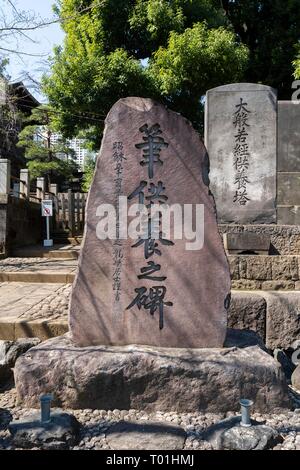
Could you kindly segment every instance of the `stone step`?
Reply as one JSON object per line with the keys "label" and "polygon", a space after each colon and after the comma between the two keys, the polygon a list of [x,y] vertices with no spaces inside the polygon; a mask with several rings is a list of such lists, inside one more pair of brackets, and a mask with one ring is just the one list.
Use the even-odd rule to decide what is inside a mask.
{"label": "stone step", "polygon": [[83,237],[81,235],[72,237],[71,236],[62,234],[63,235],[54,235],[56,234],[52,235],[53,243],[56,244],[69,244],[73,246],[81,245]]}
{"label": "stone step", "polygon": [[38,338],[43,341],[53,337],[60,336],[68,332],[68,321],[64,319],[58,320],[45,319],[35,320],[24,320],[12,318],[0,318],[0,340],[7,340],[14,341],[19,338]]}
{"label": "stone step", "polygon": [[36,283],[62,283],[64,284],[73,282],[77,268],[77,259],[60,259],[33,258],[7,258],[1,261],[0,262],[0,282],[13,282]]}
{"label": "stone step", "polygon": [[47,248],[39,246],[33,246],[18,248],[13,251],[13,257],[24,258],[38,258],[61,259],[77,259],[79,256],[79,244],[77,249],[73,249],[70,244],[64,245],[66,244],[61,244],[55,246],[55,245],[51,248]]}
{"label": "stone step", "polygon": [[[42,340],[68,332],[68,307],[71,288],[70,284],[43,283],[39,284],[26,282],[0,284],[0,339],[14,340],[20,337],[38,337]],[[300,291],[289,292],[269,291],[242,291],[232,290],[231,304],[228,314],[228,324],[230,328],[255,331],[261,338],[268,348],[272,349],[279,348],[288,349],[296,339],[300,339]]]}
{"label": "stone step", "polygon": [[0,339],[12,340],[23,337],[31,337],[38,336],[41,340],[47,338],[65,333],[68,329],[68,306],[71,287],[69,284],[55,283],[35,283],[8,282],[4,283],[0,283]]}
{"label": "stone step", "polygon": [[65,272],[61,271],[60,272],[50,271],[42,270],[44,271],[12,271],[0,272],[0,282],[12,282],[35,283],[55,283],[72,284],[75,278],[75,273],[73,273],[66,271]]}

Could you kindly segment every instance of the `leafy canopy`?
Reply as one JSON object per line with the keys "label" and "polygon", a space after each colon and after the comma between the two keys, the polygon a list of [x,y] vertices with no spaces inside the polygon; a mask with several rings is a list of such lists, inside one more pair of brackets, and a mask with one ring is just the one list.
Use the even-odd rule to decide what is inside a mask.
{"label": "leafy canopy", "polygon": [[89,155],[85,158],[84,167],[84,172],[82,185],[82,189],[84,192],[88,192],[91,185],[95,169],[96,160],[94,156],[90,155]]}
{"label": "leafy canopy", "polygon": [[64,47],[56,49],[50,77],[44,79],[44,87],[51,103],[58,111],[55,117],[55,124],[67,135],[74,135],[81,129],[93,126],[96,134],[100,137],[104,119],[111,106],[121,97],[130,96],[152,97],[167,104],[173,109],[184,114],[197,128],[201,127],[201,97],[208,88],[241,79],[248,62],[248,51],[231,28],[217,0],[60,0],[57,6],[66,33]]}
{"label": "leafy canopy", "polygon": [[250,53],[248,66],[245,72],[246,81],[257,83],[262,83],[278,89],[279,99],[291,99],[291,86],[293,79],[293,62],[295,58],[297,45],[300,39],[300,0],[222,0],[222,4],[227,18],[242,41],[249,49]]}

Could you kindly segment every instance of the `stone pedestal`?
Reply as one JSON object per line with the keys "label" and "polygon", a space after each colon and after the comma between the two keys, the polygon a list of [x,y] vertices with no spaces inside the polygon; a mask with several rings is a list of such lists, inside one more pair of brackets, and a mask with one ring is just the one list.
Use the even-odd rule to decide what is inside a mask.
{"label": "stone pedestal", "polygon": [[39,406],[39,395],[51,393],[54,395],[54,405],[76,409],[83,408],[108,409],[138,409],[150,412],[158,410],[165,411],[190,412],[204,411],[210,412],[238,411],[240,398],[247,398],[254,401],[254,409],[261,412],[270,412],[290,406],[287,385],[280,365],[258,345],[253,345],[253,333],[237,331],[232,334],[227,335],[226,348],[186,349],[130,345],[126,346],[102,346],[76,347],[68,335],[51,339],[32,349],[18,359],[14,369],[16,386],[19,400],[26,406],[31,407]]}

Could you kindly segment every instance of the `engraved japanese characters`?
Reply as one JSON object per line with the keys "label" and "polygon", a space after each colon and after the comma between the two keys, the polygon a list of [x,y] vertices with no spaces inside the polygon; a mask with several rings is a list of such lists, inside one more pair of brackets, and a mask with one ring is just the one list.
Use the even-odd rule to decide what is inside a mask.
{"label": "engraved japanese characters", "polygon": [[277,99],[275,90],[267,86],[248,83],[237,83],[222,86],[209,90],[206,95],[205,110],[205,144],[208,151],[210,163],[210,186],[215,198],[218,219],[218,223],[261,224],[276,223],[276,148],[277,132],[276,121]]}
{"label": "engraved japanese characters", "polygon": [[[97,344],[112,345],[140,344],[169,347],[222,347],[226,334],[230,287],[229,269],[216,221],[214,201],[207,185],[207,164],[206,151],[197,133],[186,119],[152,100],[140,98],[127,98],[117,102],[108,114],[102,144],[86,208],[86,226],[77,275],[73,287],[69,311],[70,330],[74,341],[80,346]],[[203,207],[204,221],[204,240],[201,246],[189,248],[184,232],[182,237],[175,237],[175,218],[170,217],[170,233],[166,233],[160,211],[168,205],[175,205],[180,208],[192,207],[191,225],[197,225],[197,206]],[[135,204],[144,210],[135,236],[131,236],[131,226],[135,219],[130,211]],[[115,213],[116,226],[112,237],[103,235],[112,218],[110,212]],[[183,209],[182,218],[186,215]]]}

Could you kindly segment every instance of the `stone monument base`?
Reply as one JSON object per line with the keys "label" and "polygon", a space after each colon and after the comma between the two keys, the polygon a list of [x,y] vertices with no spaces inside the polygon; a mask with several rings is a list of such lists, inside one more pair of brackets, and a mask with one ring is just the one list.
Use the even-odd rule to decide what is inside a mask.
{"label": "stone monument base", "polygon": [[17,360],[14,371],[18,398],[27,407],[39,407],[39,395],[51,393],[55,395],[54,406],[77,409],[83,408],[102,409],[137,409],[149,412],[157,410],[183,412],[219,412],[236,411],[240,409],[239,398],[246,398],[254,401],[253,409],[262,412],[273,412],[291,406],[288,394],[288,388],[280,365],[263,349],[254,335],[250,332],[238,330],[230,330],[224,348],[196,349],[158,348],[134,345],[124,346],[106,346],[76,347],[68,335],[51,339],[31,349]]}

